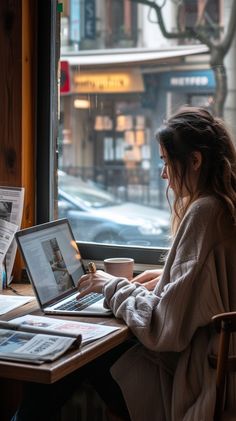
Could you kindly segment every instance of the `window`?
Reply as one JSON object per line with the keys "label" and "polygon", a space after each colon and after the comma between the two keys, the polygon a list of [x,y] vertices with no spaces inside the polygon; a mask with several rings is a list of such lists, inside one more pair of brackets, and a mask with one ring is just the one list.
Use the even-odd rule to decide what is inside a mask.
{"label": "window", "polygon": [[[158,23],[152,20],[153,15],[147,7],[134,2],[113,0],[64,0],[60,26],[60,107],[58,141],[58,200],[54,215],[69,218],[76,237],[80,241],[100,243],[122,246],[162,248],[168,247],[170,243],[169,231],[170,214],[165,195],[166,181],[160,179],[161,164],[155,139],[155,131],[172,112],[182,104],[197,104],[209,108],[213,107],[216,84],[213,70],[209,65],[209,55],[198,39],[187,39],[188,49],[185,38],[178,37],[168,40],[162,35]],[[187,26],[193,25],[202,12],[203,2],[185,1],[185,9]],[[163,3],[164,24],[169,28],[178,28],[173,23],[178,15],[175,2],[168,1]],[[211,9],[208,2],[202,20],[204,24],[209,21],[216,23],[221,19],[220,1]],[[217,31],[211,35],[217,37]]]}
{"label": "window", "polygon": [[220,28],[221,20],[221,0],[200,0],[196,1],[190,0],[185,0],[183,3],[185,27],[190,28],[196,25],[199,25],[206,30],[209,36],[216,35],[217,30],[217,37],[221,36],[220,35],[221,27]]}
{"label": "window", "polygon": [[[136,63],[127,64],[117,67],[114,61],[115,47],[130,47],[130,43],[122,44],[121,40],[126,36],[137,48],[138,31],[137,6],[128,0],[122,1],[94,1],[85,2],[79,1],[64,2],[64,13],[61,18],[61,67],[59,145],[58,166],[59,170],[58,181],[58,217],[69,217],[76,238],[82,241],[123,245],[159,247],[169,247],[169,210],[164,197],[165,183],[160,181],[160,165],[157,145],[154,141],[154,134],[156,127],[156,115],[153,111],[155,104],[153,88],[157,92],[157,75],[146,75],[142,73],[141,65]],[[107,53],[110,64],[97,65],[96,57],[104,61],[105,50],[107,46],[114,48]],[[87,40],[94,46],[102,40],[99,26],[105,34],[102,45],[94,51],[89,50]],[[96,30],[92,42],[85,30],[88,24]],[[88,15],[88,3],[92,12]],[[85,64],[79,63],[82,56]],[[76,14],[78,23],[75,30]],[[91,65],[86,64],[90,59]]]}
{"label": "window", "polygon": [[105,18],[103,24],[103,29],[105,33],[105,46],[109,48],[118,47],[135,47],[137,38],[137,4],[133,3],[128,0],[125,0],[121,2],[118,0],[107,0],[105,7]]}

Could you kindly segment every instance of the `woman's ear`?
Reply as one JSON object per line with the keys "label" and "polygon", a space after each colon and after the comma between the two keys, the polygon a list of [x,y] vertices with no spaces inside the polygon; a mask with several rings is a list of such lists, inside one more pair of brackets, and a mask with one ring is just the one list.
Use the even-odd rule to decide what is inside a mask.
{"label": "woman's ear", "polygon": [[199,170],[201,166],[202,162],[202,155],[200,151],[194,151],[193,153],[192,151],[191,157],[191,161],[192,169],[195,171]]}

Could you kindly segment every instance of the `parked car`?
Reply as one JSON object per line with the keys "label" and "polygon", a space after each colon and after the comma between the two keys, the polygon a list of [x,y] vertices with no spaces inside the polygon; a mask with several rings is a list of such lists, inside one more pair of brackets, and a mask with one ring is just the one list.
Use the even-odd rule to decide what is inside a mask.
{"label": "parked car", "polygon": [[60,218],[66,217],[70,222],[76,239],[83,241],[103,243],[126,244],[132,245],[169,247],[169,213],[166,211],[145,206],[130,202],[122,202],[111,194],[103,190],[91,182],[84,181],[79,178],[67,175],[61,172],[59,174],[58,204],[59,214]]}

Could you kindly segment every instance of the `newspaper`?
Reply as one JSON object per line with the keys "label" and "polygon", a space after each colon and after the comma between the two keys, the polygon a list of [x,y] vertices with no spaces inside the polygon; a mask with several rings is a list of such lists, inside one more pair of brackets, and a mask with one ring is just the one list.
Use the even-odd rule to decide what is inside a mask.
{"label": "newspaper", "polygon": [[[48,317],[44,316],[28,315],[20,317],[10,320],[11,325],[16,330],[19,326],[25,329],[29,328],[32,332],[33,328],[35,332],[40,330],[52,334],[60,334],[72,336],[82,335],[82,346],[90,342],[103,337],[107,335],[120,328],[96,323],[91,323],[69,320],[58,318]],[[1,328],[1,321],[0,326]]]}
{"label": "newspaper", "polygon": [[0,220],[0,264],[3,264],[6,254],[12,241],[14,237],[14,235],[17,230],[18,226],[14,224],[1,219]]}
{"label": "newspaper", "polygon": [[23,331],[15,331],[11,329],[4,329],[0,328],[0,359],[9,360],[13,360],[21,362],[26,362],[36,364],[53,361],[63,354],[73,345],[79,347],[81,340],[81,334],[77,338],[73,337],[66,337],[55,335],[57,334],[52,335],[36,333],[32,333]]}
{"label": "newspaper", "polygon": [[32,296],[6,295],[0,295],[0,315],[6,314],[6,313],[11,311],[14,309],[24,305],[29,302],[36,299],[34,298],[36,297]]}
{"label": "newspaper", "polygon": [[7,282],[6,273],[6,261],[5,261],[7,253],[12,242],[14,237],[14,235],[18,228],[18,226],[12,223],[2,219],[0,219],[0,290],[5,286]]}
{"label": "newspaper", "polygon": [[[10,222],[16,225],[20,228],[21,226],[24,198],[24,188],[10,187],[4,187],[0,186],[0,219],[5,221]],[[12,271],[16,253],[17,249],[17,245],[15,240],[13,240],[6,254],[6,268],[7,284],[9,284],[11,280]]]}

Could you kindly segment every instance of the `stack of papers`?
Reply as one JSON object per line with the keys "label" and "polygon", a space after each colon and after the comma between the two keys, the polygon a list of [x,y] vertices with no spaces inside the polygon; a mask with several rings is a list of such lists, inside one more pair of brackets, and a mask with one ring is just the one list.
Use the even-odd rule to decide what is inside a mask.
{"label": "stack of papers", "polygon": [[0,359],[37,364],[53,361],[64,353],[73,346],[78,348],[81,344],[83,345],[102,337],[120,328],[92,323],[88,323],[73,321],[62,319],[57,319],[41,316],[27,315],[22,317],[16,318],[9,321],[0,321]]}
{"label": "stack of papers", "polygon": [[[53,334],[57,335],[58,333],[72,336],[82,335],[82,345],[86,344],[97,339],[101,338],[118,329],[121,329],[118,327],[110,326],[102,324],[94,323],[90,323],[78,321],[62,319],[57,317],[57,318],[41,316],[29,315],[24,316],[9,320],[16,330],[17,327],[24,328],[25,331],[28,326],[29,330],[27,331],[32,331],[36,332],[35,328],[42,333],[47,334],[45,333]],[[1,328],[1,321],[0,326]]]}
{"label": "stack of papers", "polygon": [[2,315],[10,311],[27,303],[35,299],[35,297],[31,296],[18,296],[4,295],[0,295],[0,315]]}

